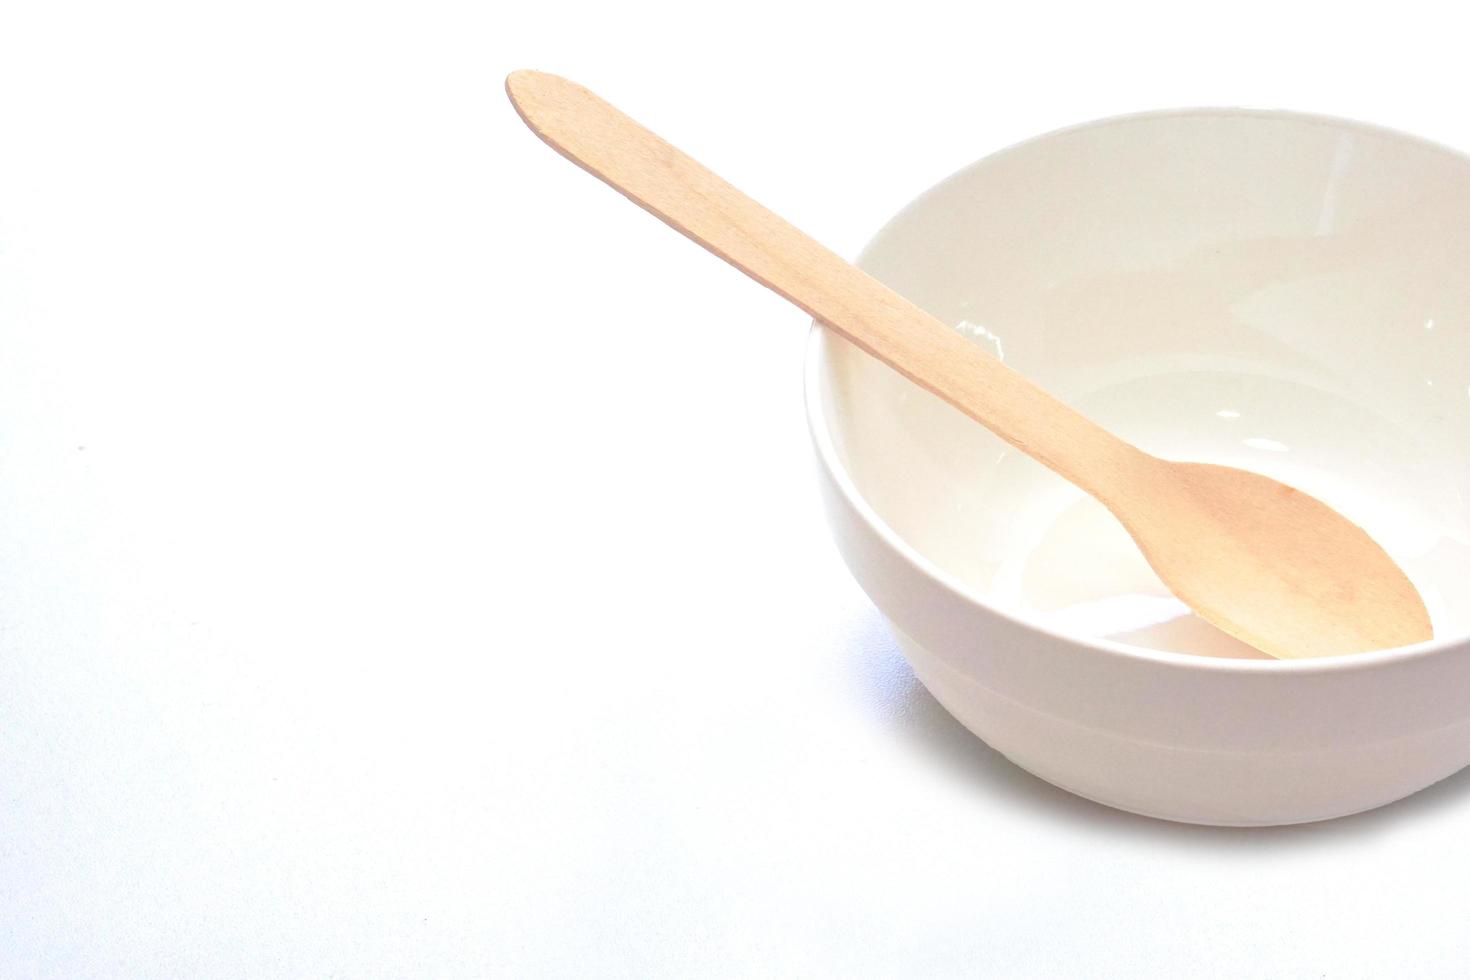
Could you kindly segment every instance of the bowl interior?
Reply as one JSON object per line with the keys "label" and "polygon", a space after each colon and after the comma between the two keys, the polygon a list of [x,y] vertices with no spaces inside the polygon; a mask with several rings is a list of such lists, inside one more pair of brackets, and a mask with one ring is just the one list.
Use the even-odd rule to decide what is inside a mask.
{"label": "bowl interior", "polygon": [[[860,261],[867,270],[1105,426],[1161,457],[1226,463],[1270,475],[1318,496],[1363,526],[1399,561],[1423,593],[1441,640],[1470,631],[1470,160],[1419,140],[1347,122],[1276,113],[1189,111],[1112,120],[1045,136],[983,160],[925,194],[882,230]],[[1216,656],[1260,656],[1189,613],[1157,580],[1115,520],[1090,498],[849,344],[829,334],[820,344],[819,395],[836,454],[863,498],[902,539],[986,603],[1059,630],[1160,649]]]}

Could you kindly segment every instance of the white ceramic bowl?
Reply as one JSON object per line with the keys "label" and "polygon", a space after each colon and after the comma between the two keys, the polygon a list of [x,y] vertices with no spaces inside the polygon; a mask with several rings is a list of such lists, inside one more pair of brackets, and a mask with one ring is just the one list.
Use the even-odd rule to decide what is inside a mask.
{"label": "white ceramic bowl", "polygon": [[1109,120],[1044,136],[982,160],[920,197],[878,234],[860,261],[866,269],[1104,425],[1158,455],[1240,465],[1290,482],[1332,504],[1371,532],[1416,581],[1432,612],[1437,640],[1413,647],[1322,660],[1269,661],[1202,623],[1168,595],[1106,510],[942,403],[824,329],[812,331],[806,398],[830,520],[846,563],[886,617],[921,682],[968,728],[1024,768],[1075,793],[1137,813],[1206,824],[1259,825],[1319,820],[1379,806],[1427,786],[1470,763],[1470,184],[1470,160],[1432,144],[1359,124],[1300,115],[1233,111],[1182,111]]}

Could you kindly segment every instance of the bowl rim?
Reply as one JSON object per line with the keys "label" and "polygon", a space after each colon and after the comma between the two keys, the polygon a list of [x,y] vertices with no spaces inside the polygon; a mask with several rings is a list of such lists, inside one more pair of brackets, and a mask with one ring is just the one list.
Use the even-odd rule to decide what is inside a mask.
{"label": "bowl rim", "polygon": [[[903,539],[876,511],[860,491],[838,455],[822,398],[822,373],[828,363],[830,332],[814,319],[807,339],[803,377],[803,397],[809,432],[821,466],[861,522],[894,553],[919,574],[973,608],[1044,638],[1112,657],[1181,668],[1243,674],[1266,672],[1325,673],[1365,670],[1418,661],[1449,651],[1467,648],[1470,634],[1434,639],[1407,646],[1317,658],[1255,660],[1217,657],[1148,648],[1110,639],[1067,633],[988,601],[969,585],[945,570]],[[960,168],[907,202],[870,237],[855,262],[861,267],[874,244],[891,227],[951,185],[1021,149],[1043,141],[1089,129],[1176,118],[1212,116],[1250,117],[1335,127],[1415,145],[1454,157],[1470,168],[1470,155],[1423,137],[1343,117],[1287,110],[1222,107],[1181,107],[1116,115],[1057,128],[1004,147]]]}

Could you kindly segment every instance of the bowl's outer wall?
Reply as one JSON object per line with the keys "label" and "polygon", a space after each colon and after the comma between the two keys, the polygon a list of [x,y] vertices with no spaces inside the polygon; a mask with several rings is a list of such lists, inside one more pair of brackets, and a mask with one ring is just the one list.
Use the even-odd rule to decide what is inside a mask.
{"label": "bowl's outer wall", "polygon": [[[824,504],[841,554],[860,585],[892,624],[904,653],[927,688],[969,729],[1036,775],[1089,798],[1135,812],[1189,822],[1229,825],[1268,825],[1324,819],[1383,805],[1436,782],[1470,763],[1470,650],[1456,648],[1352,670],[1272,670],[1186,657],[1161,657],[1104,649],[1044,632],[975,603],[908,559],[860,510],[824,458],[818,469]],[[821,358],[819,337],[810,356]]]}

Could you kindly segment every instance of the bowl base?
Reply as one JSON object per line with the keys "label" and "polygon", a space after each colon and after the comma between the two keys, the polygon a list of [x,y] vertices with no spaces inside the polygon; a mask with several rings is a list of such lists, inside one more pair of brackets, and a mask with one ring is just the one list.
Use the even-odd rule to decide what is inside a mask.
{"label": "bowl base", "polygon": [[1373,744],[1306,752],[1234,751],[1180,747],[1135,739],[1042,713],[1005,697],[966,677],[894,627],[896,641],[924,687],[960,723],[1021,769],[1061,789],[1111,808],[1166,821],[1225,827],[1261,827],[1316,822],[1355,814],[1397,801],[1454,774],[1470,762],[1470,722]]}

